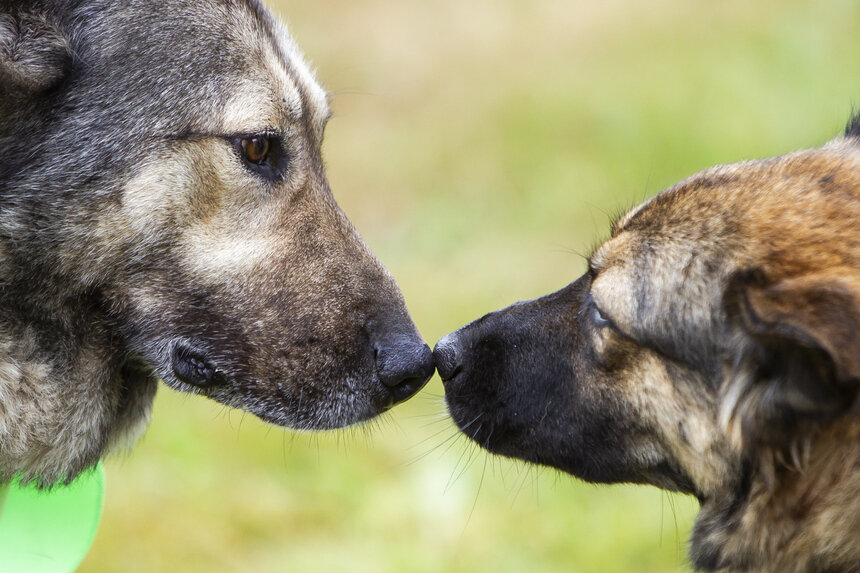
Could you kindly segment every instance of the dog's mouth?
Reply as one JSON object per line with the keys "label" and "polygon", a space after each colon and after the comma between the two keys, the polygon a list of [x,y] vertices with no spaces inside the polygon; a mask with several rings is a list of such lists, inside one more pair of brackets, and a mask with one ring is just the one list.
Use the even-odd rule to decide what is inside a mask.
{"label": "dog's mouth", "polygon": [[216,386],[226,385],[229,381],[227,375],[208,357],[206,352],[184,341],[176,341],[171,345],[170,354],[170,366],[177,379],[182,382],[201,389],[210,389]]}
{"label": "dog's mouth", "polygon": [[203,395],[229,406],[241,408],[272,424],[306,430],[332,429],[365,421],[385,412],[416,394],[429,380],[435,369],[428,347],[424,353],[418,348],[419,358],[411,357],[408,349],[369,351],[365,358],[346,368],[325,367],[309,372],[291,372],[286,364],[269,364],[270,371],[262,378],[249,374],[248,369],[234,364],[221,354],[206,350],[204,344],[177,337],[167,344],[165,380],[177,389]]}

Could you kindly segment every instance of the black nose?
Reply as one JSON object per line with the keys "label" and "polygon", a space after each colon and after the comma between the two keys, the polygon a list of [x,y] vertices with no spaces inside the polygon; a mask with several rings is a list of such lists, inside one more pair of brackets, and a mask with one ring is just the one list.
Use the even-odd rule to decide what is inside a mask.
{"label": "black nose", "polygon": [[403,339],[405,340],[393,341],[377,350],[376,363],[379,378],[392,391],[394,404],[404,401],[418,392],[427,382],[433,374],[435,367],[433,354],[427,344],[420,340]]}
{"label": "black nose", "polygon": [[460,361],[462,353],[458,348],[459,344],[457,333],[453,332],[448,334],[438,341],[433,352],[436,363],[436,367],[443,382],[451,379],[457,375],[461,369],[461,365]]}

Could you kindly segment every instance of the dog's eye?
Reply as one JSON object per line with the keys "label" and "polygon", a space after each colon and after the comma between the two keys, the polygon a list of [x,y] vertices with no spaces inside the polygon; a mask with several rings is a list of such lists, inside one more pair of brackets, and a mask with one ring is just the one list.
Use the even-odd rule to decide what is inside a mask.
{"label": "dog's eye", "polygon": [[612,325],[611,321],[596,305],[592,305],[593,307],[593,316],[594,324],[598,327],[607,327]]}
{"label": "dog's eye", "polygon": [[282,180],[287,169],[288,158],[283,141],[279,136],[265,133],[241,135],[230,138],[230,142],[247,169],[271,182],[276,182]]}
{"label": "dog's eye", "polygon": [[610,318],[598,307],[593,298],[589,294],[589,301],[588,305],[590,308],[591,317],[594,325],[599,328],[608,327],[612,327],[614,326]]}
{"label": "dog's eye", "polygon": [[271,146],[271,139],[267,137],[257,136],[240,139],[240,143],[244,159],[249,162],[258,165],[262,164],[268,156]]}

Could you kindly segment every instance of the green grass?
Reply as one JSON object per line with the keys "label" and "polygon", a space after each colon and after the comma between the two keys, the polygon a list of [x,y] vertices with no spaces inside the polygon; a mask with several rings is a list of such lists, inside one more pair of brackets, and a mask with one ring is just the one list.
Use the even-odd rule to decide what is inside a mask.
{"label": "green grass", "polygon": [[[324,149],[335,196],[400,284],[418,325],[429,342],[487,311],[556,289],[575,278],[585,266],[580,256],[605,234],[609,215],[704,167],[821,144],[839,132],[860,93],[858,4],[852,1],[668,2],[529,0],[444,0],[432,2],[318,0],[275,4],[333,96],[334,111]],[[128,459],[109,461],[106,509],[101,529],[82,571],[433,572],[688,571],[685,543],[697,508],[693,500],[645,487],[587,485],[551,471],[491,458],[465,444],[443,415],[441,384],[435,378],[426,391],[370,428],[318,435],[302,435],[263,425],[251,416],[161,388],[149,433]]]}

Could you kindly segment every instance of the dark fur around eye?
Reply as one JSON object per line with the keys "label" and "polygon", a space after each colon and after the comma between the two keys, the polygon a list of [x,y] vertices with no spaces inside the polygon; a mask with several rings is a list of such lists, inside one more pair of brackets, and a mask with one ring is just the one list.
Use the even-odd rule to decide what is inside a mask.
{"label": "dark fur around eye", "polygon": [[[256,133],[254,134],[243,134],[230,137],[230,142],[246,169],[269,182],[277,182],[284,179],[288,166],[288,159],[283,140],[278,134],[266,133]],[[261,146],[266,148],[266,152],[260,157],[248,157],[249,141],[255,150],[259,150]]]}

